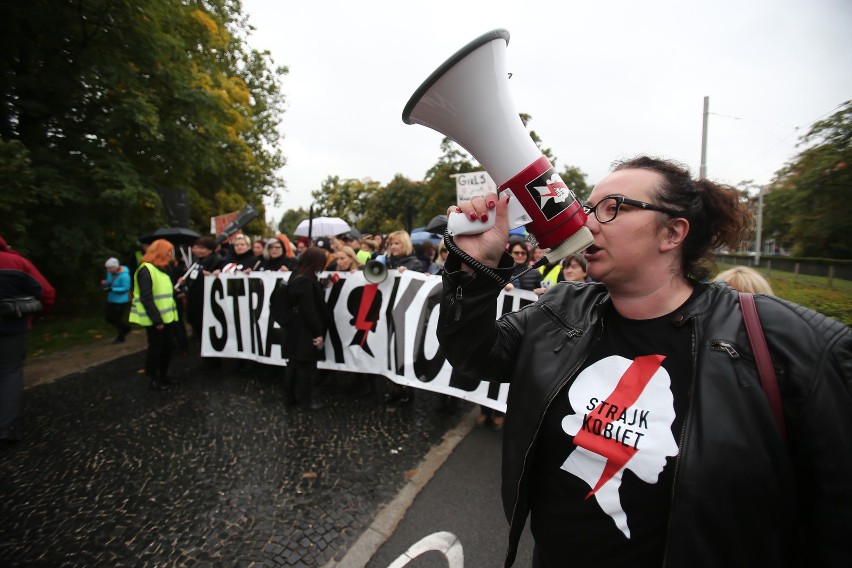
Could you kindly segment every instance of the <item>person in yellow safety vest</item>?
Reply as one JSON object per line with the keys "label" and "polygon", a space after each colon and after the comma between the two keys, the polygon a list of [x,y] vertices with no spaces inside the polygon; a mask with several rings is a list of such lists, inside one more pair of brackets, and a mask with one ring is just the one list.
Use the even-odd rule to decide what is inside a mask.
{"label": "person in yellow safety vest", "polygon": [[154,390],[167,390],[172,384],[168,371],[173,350],[173,342],[179,317],[174,294],[174,284],[170,273],[176,264],[173,244],[160,238],[151,243],[134,275],[133,299],[130,312],[129,321],[145,327],[148,343],[145,370],[150,380],[149,387]]}
{"label": "person in yellow safety vest", "polygon": [[533,291],[537,294],[541,295],[557,283],[565,280],[562,271],[562,266],[560,262],[557,263],[544,266],[538,268],[539,273],[542,275],[541,286]]}

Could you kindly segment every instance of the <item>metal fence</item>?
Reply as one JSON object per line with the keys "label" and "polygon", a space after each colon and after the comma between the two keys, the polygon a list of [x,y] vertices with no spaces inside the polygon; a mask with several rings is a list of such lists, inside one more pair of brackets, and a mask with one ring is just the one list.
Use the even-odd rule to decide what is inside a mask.
{"label": "metal fence", "polygon": [[[832,259],[806,258],[773,255],[761,255],[759,267],[770,271],[774,269],[791,273],[829,278],[829,286],[832,279],[852,280],[852,261]],[[754,255],[738,254],[716,254],[716,260],[720,263],[756,267]]]}

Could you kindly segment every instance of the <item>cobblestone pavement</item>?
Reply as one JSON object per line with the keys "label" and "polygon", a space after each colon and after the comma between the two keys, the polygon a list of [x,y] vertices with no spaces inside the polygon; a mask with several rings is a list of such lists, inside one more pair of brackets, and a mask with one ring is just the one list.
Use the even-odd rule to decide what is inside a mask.
{"label": "cobblestone pavement", "polygon": [[169,392],[151,391],[141,370],[144,354],[138,353],[25,390],[21,423],[24,440],[0,454],[0,566],[318,566],[342,558],[384,504],[390,501],[414,473],[421,459],[461,417],[466,405],[451,413],[436,412],[438,396],[420,390],[412,406],[390,410],[380,403],[387,379],[377,378],[378,392],[360,399],[347,392],[355,378],[325,372],[320,398],[327,406],[313,414],[285,408],[281,380],[284,369],[226,360],[220,369],[201,369],[197,357],[178,358],[173,366],[182,383]]}

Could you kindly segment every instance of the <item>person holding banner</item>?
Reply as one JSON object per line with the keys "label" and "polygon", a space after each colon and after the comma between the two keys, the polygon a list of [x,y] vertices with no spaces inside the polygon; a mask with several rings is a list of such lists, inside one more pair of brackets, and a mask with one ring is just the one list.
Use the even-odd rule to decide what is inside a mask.
{"label": "person holding banner", "polygon": [[510,383],[503,442],[503,505],[511,527],[506,566],[512,565],[527,515],[535,542],[533,566],[539,568],[570,566],[839,566],[849,564],[852,503],[852,334],[847,326],[795,304],[762,294],[754,296],[783,405],[774,406],[762,385],[736,291],[722,283],[707,283],[713,250],[721,246],[737,247],[750,228],[751,215],[736,188],[693,177],[684,166],[657,158],[641,157],[620,163],[595,186],[584,209],[594,242],[585,252],[588,274],[596,283],[555,285],[535,303],[495,320],[497,298],[514,265],[504,252],[508,234],[507,199],[493,194],[462,203],[451,211],[473,218],[496,214],[496,225],[481,234],[456,236],[447,262],[437,335],[450,363],[464,373]]}
{"label": "person holding banner", "polygon": [[240,233],[232,237],[231,244],[231,252],[226,255],[222,268],[212,273],[217,275],[221,272],[232,273],[249,273],[256,268],[260,261],[253,253],[251,240],[244,234]]}
{"label": "person holding banner", "polygon": [[[414,248],[409,233],[403,229],[388,234],[386,241],[387,247],[386,264],[389,269],[396,269],[400,273],[410,270],[417,272],[424,272],[423,264],[414,253]],[[411,387],[392,383],[382,403],[387,406],[406,406],[413,403],[415,390]]]}
{"label": "person holding banner", "polygon": [[262,260],[259,269],[265,271],[288,271],[292,269],[296,263],[295,259],[286,256],[284,248],[284,243],[278,238],[273,237],[268,240],[262,256]]}
{"label": "person holding banner", "polygon": [[336,262],[337,271],[344,272],[356,272],[362,269],[362,265],[355,251],[350,246],[344,245],[339,247],[334,254]]}
{"label": "person holding banner", "polygon": [[291,324],[287,330],[286,344],[287,364],[285,371],[285,398],[290,406],[297,404],[304,410],[313,411],[323,408],[323,404],[314,399],[314,384],[317,372],[317,364],[323,352],[324,339],[330,318],[325,301],[325,295],[316,275],[325,269],[327,258],[326,251],[313,245],[305,250],[293,270],[287,285],[291,306],[295,307]]}
{"label": "person holding banner", "polygon": [[221,268],[223,263],[222,257],[216,251],[216,242],[211,236],[200,237],[192,244],[191,251],[194,262],[192,271],[178,279],[178,284],[186,289],[187,305],[186,309],[187,319],[192,331],[193,339],[197,340],[201,338],[204,304],[204,277],[213,273]]}

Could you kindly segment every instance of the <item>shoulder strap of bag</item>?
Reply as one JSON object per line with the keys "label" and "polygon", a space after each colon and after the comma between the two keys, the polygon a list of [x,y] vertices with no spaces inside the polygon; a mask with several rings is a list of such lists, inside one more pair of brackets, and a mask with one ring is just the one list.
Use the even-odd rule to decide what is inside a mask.
{"label": "shoulder strap of bag", "polygon": [[786,432],[782,401],[777,379],[754,300],[753,294],[740,292],[739,295],[741,308],[747,333],[755,359],[762,386],[769,401],[781,434],[786,438]]}

